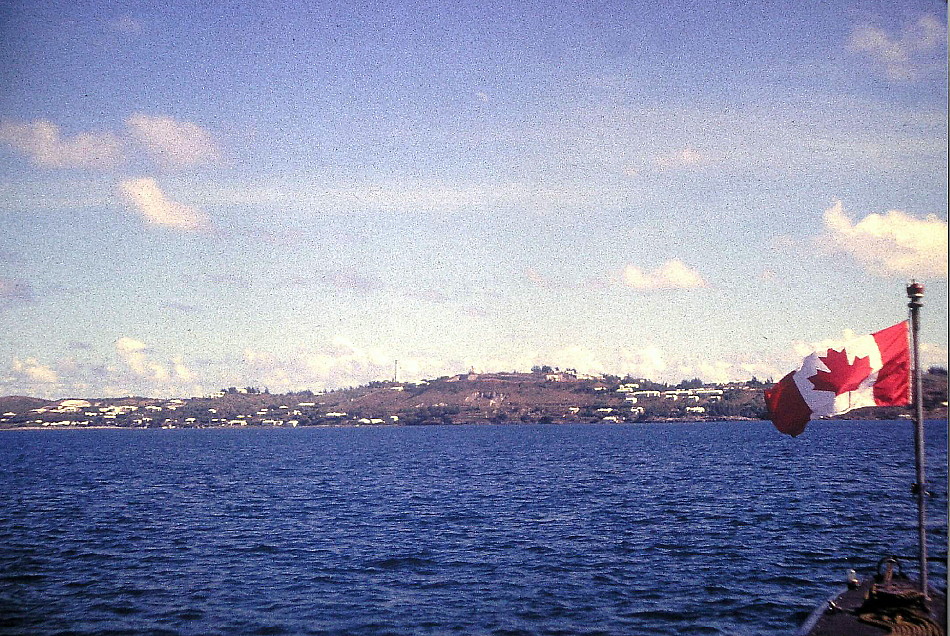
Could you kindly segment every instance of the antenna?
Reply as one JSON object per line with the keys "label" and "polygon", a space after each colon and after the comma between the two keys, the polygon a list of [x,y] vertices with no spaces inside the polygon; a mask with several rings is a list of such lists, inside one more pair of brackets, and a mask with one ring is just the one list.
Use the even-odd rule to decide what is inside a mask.
{"label": "antenna", "polygon": [[394,361],[393,383],[397,383],[398,373],[398,359]]}

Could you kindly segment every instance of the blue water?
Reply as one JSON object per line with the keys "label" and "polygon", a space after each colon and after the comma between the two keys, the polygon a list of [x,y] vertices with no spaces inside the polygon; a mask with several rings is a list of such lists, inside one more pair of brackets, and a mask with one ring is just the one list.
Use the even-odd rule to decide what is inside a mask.
{"label": "blue water", "polygon": [[[480,426],[389,428],[15,431],[0,435],[0,634],[38,634],[787,634],[839,585],[849,567],[868,574],[883,554],[916,554],[911,425],[907,423],[813,423],[798,440],[779,435],[767,422],[591,426]],[[928,430],[929,474],[936,495],[931,503],[932,553],[946,556],[947,423],[934,421]],[[945,586],[946,565],[937,563],[931,576]]]}

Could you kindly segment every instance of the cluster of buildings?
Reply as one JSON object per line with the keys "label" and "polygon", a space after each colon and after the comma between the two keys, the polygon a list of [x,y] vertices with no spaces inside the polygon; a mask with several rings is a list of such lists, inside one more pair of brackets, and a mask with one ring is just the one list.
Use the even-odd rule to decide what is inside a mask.
{"label": "cluster of buildings", "polygon": [[[78,399],[66,399],[55,403],[28,410],[23,416],[27,418],[25,423],[18,413],[10,411],[0,414],[0,424],[11,422],[15,419],[24,424],[43,426],[65,426],[109,424],[140,409],[138,405],[120,404],[98,405],[86,400]],[[63,419],[57,419],[58,415]]]}
{"label": "cluster of buildings", "polygon": [[77,399],[67,399],[34,408],[0,413],[0,425],[35,427],[118,426],[134,428],[169,428],[211,426],[279,426],[298,427],[303,417],[362,425],[398,424],[399,416],[351,418],[346,411],[321,409],[322,404],[314,402],[299,402],[294,406],[284,405],[255,407],[244,413],[222,413],[223,408],[213,406],[200,409],[182,399],[163,400],[141,399],[136,404],[124,399],[122,403],[93,402]]}
{"label": "cluster of buildings", "polygon": [[291,427],[314,425],[388,425],[500,421],[547,422],[587,421],[626,422],[655,418],[702,418],[733,414],[736,400],[748,402],[736,389],[752,390],[747,386],[700,386],[672,389],[644,380],[581,376],[574,371],[478,374],[474,372],[422,382],[375,382],[363,387],[317,395],[307,392],[274,396],[254,389],[229,389],[203,398],[179,399],[128,398],[98,400],[66,399],[51,403],[26,397],[0,414],[0,427],[114,426],[133,428],[230,427],[252,426]]}
{"label": "cluster of buildings", "polygon": [[[641,390],[639,383],[626,383],[620,385],[616,390],[624,395],[625,401],[632,405],[644,400],[663,400],[675,402],[686,402],[684,410],[688,414],[702,415],[706,413],[706,408],[697,404],[701,402],[714,403],[723,400],[724,390],[717,388],[699,388],[664,390]],[[639,413],[643,413],[642,407],[634,407]]]}

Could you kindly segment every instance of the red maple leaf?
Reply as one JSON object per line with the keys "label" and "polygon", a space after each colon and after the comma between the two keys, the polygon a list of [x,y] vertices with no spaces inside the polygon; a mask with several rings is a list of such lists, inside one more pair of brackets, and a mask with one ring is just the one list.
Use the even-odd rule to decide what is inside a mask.
{"label": "red maple leaf", "polygon": [[812,383],[816,391],[829,391],[837,395],[849,392],[859,388],[860,384],[870,375],[872,370],[869,361],[869,357],[856,357],[853,363],[849,363],[846,351],[844,348],[839,352],[833,349],[829,349],[826,355],[819,358],[830,371],[817,370],[816,374],[808,378]]}

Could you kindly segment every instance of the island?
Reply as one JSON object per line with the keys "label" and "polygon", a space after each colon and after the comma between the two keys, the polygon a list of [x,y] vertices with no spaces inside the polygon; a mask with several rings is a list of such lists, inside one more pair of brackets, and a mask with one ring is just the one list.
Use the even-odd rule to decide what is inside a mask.
{"label": "island", "polygon": [[[22,396],[0,397],[0,429],[75,427],[165,428],[343,426],[394,426],[484,424],[644,423],[678,421],[756,420],[766,418],[763,391],[773,383],[754,378],[744,382],[710,384],[694,378],[672,386],[643,378],[582,375],[573,370],[539,366],[529,372],[467,373],[419,381],[375,381],[362,386],[320,392],[304,391],[274,395],[265,387],[229,387],[208,396],[184,398],[157,398],[141,397],[45,399]],[[926,418],[947,418],[947,370],[933,367],[924,376],[924,408]],[[857,409],[842,417],[852,419],[897,419],[909,416],[906,408]]]}

